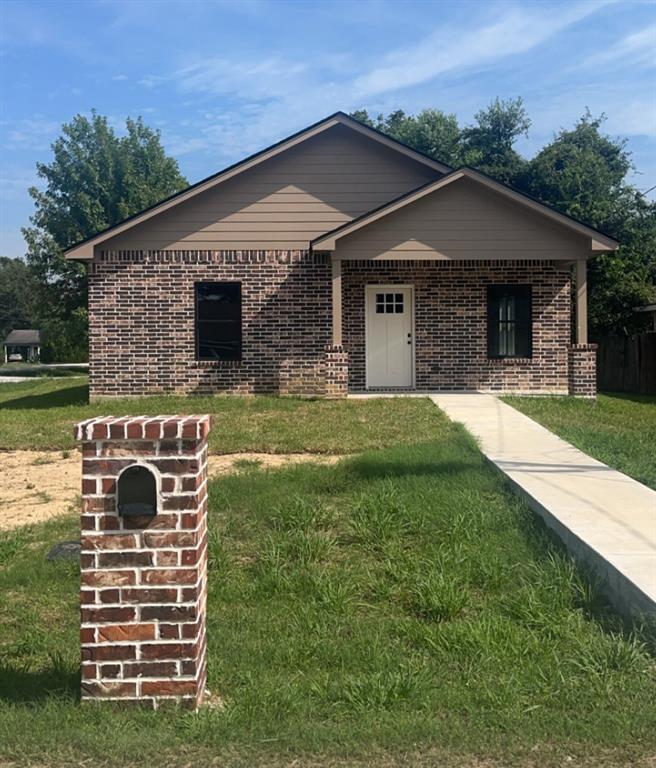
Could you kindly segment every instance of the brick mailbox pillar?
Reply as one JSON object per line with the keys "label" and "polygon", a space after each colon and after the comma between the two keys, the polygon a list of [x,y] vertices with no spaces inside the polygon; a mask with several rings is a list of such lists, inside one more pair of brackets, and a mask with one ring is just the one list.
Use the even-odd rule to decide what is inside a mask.
{"label": "brick mailbox pillar", "polygon": [[192,708],[200,705],[205,690],[206,674],[207,518],[207,438],[210,428],[209,416],[109,417],[91,419],[76,425],[76,438],[82,442],[81,607],[82,700],[140,701],[154,708],[167,699]]}

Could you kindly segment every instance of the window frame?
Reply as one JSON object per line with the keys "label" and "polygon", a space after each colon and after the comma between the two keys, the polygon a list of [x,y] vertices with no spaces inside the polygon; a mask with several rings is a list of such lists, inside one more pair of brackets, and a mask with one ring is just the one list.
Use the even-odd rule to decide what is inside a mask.
{"label": "window frame", "polygon": [[[234,280],[200,280],[194,282],[193,287],[194,319],[194,343],[195,359],[198,362],[209,363],[227,363],[240,362],[243,358],[243,299],[242,282]],[[209,321],[203,321],[199,319],[199,311],[198,290],[200,285],[216,285],[220,286],[231,285],[236,285],[238,288],[239,302],[239,347],[237,356],[233,357],[201,357],[200,352],[200,323]]]}
{"label": "window frame", "polygon": [[[532,359],[533,355],[533,286],[529,284],[495,284],[487,284],[486,299],[487,339],[487,359],[494,360]],[[501,320],[492,321],[492,303],[498,304],[504,293],[513,295],[516,303],[515,308],[515,320],[505,321],[506,327],[511,321],[515,328],[515,344],[517,349],[517,326],[526,326],[527,349],[514,354],[504,354],[500,352],[500,336],[499,329]],[[523,300],[526,304],[526,320],[518,318],[518,303]],[[495,341],[497,351],[494,351]]]}

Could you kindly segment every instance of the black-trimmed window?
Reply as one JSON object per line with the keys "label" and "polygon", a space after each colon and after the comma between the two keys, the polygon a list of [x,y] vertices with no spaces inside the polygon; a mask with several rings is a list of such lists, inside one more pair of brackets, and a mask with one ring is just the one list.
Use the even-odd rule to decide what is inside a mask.
{"label": "black-trimmed window", "polygon": [[532,357],[532,291],[530,285],[489,285],[487,291],[488,339],[488,358]]}
{"label": "black-trimmed window", "polygon": [[196,357],[200,360],[232,361],[242,359],[241,284],[234,282],[200,282],[195,284],[196,328]]}

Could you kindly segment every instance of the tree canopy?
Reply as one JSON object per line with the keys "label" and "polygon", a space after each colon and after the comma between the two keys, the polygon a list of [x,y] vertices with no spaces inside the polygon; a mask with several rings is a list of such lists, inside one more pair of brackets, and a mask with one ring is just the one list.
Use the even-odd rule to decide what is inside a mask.
{"label": "tree canopy", "polygon": [[124,135],[119,136],[106,118],[93,112],[90,119],[79,114],[62,127],[62,135],[52,144],[53,156],[51,163],[37,163],[37,175],[46,183],[43,189],[34,187],[29,190],[36,209],[30,220],[31,226],[22,230],[28,246],[26,259],[35,281],[37,306],[45,339],[45,354],[78,359],[86,355],[86,273],[82,266],[64,259],[62,250],[136,213],[187,186],[187,181],[181,174],[176,160],[167,156],[162,146],[159,132],[148,127],[141,119],[127,118]]}
{"label": "tree canopy", "polygon": [[29,269],[24,261],[18,258],[12,259],[0,256],[0,344],[11,330],[32,328],[34,324],[31,298],[32,294],[32,277]]}
{"label": "tree canopy", "polygon": [[360,110],[351,114],[354,118],[439,161],[452,166],[461,165],[466,161],[462,134],[455,115],[445,113],[435,109],[427,109],[414,116],[408,115],[402,110],[397,110],[386,116],[381,114],[374,118],[370,117],[366,110]]}
{"label": "tree canopy", "polygon": [[497,98],[487,108],[476,113],[472,125],[460,127],[455,116],[435,110],[425,110],[414,117],[399,110],[372,119],[365,110],[354,112],[353,116],[424,153],[453,167],[469,165],[532,196],[548,205],[616,238],[621,244],[617,252],[595,256],[590,262],[590,330],[593,338],[612,333],[630,333],[646,326],[647,318],[634,312],[635,307],[656,300],[656,206],[626,180],[633,164],[625,140],[603,134],[604,116],[594,117],[587,110],[571,129],[563,129],[529,161],[514,148],[517,140],[528,133],[531,124],[521,99],[501,100]]}
{"label": "tree canopy", "polygon": [[621,244],[617,252],[597,255],[589,264],[591,292],[589,319],[592,332],[598,334],[636,331],[646,324],[647,317],[634,313],[634,307],[656,300],[656,205],[650,202],[625,180],[632,166],[625,140],[612,138],[601,133],[604,116],[594,118],[587,110],[571,130],[564,129],[529,162],[523,182],[525,190],[538,199],[616,238]]}

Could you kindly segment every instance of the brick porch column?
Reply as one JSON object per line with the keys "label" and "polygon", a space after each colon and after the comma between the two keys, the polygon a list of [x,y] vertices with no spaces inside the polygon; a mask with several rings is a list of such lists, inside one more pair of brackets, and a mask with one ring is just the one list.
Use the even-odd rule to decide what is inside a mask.
{"label": "brick porch column", "polygon": [[597,345],[588,343],[587,292],[587,260],[577,260],[576,265],[576,343],[569,345],[568,350],[568,375],[569,395],[585,398],[596,398],[596,367]]}
{"label": "brick porch column", "polygon": [[[81,618],[82,700],[140,701],[154,708],[166,700],[194,708],[202,702],[206,680],[207,511],[207,438],[210,428],[210,416],[92,418],[76,425],[76,438],[82,442],[83,461],[81,529]],[[151,499],[155,502],[154,515],[145,514]]]}
{"label": "brick porch column", "polygon": [[348,354],[341,345],[329,345],[325,347],[325,376],[326,382],[325,393],[327,398],[346,398],[348,391]]}
{"label": "brick porch column", "polygon": [[597,393],[596,378],[596,366],[597,344],[570,344],[568,348],[568,382],[570,395],[583,398],[595,398]]}

